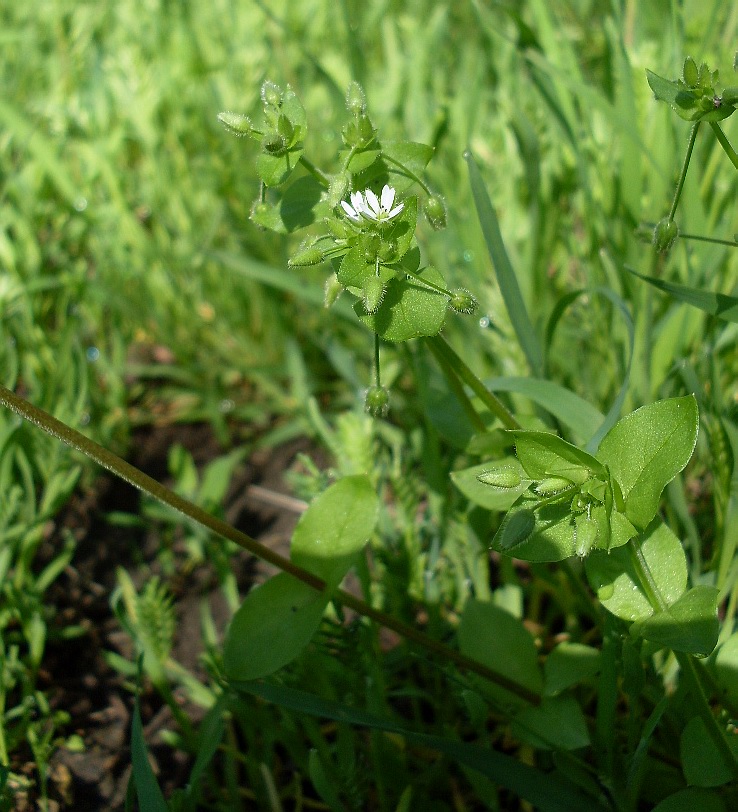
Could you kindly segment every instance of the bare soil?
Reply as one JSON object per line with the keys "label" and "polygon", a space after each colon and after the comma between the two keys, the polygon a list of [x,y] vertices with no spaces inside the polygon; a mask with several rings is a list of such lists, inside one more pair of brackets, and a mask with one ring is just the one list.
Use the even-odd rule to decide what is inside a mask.
{"label": "bare soil", "polygon": [[[103,653],[115,652],[132,661],[135,656],[130,638],[120,627],[110,608],[110,596],[116,585],[116,568],[125,567],[138,585],[157,571],[160,540],[155,529],[113,526],[105,518],[110,511],[139,514],[140,493],[126,483],[104,473],[90,491],[77,493],[58,519],[38,560],[51,560],[65,530],[78,539],[74,559],[47,594],[47,603],[56,607],[38,686],[57,709],[66,711],[72,719],[61,731],[66,737],[76,733],[84,742],[84,751],[74,752],[60,747],[50,761],[49,788],[52,810],[123,810],[130,771],[129,737],[133,699],[130,682],[108,664]],[[299,452],[309,450],[308,441],[299,441],[252,455],[235,474],[225,506],[226,519],[244,532],[287,555],[289,542],[301,505],[289,495],[283,477]],[[173,655],[185,667],[200,674],[199,603],[206,594],[216,622],[224,629],[229,615],[212,568],[207,566],[167,584],[175,594],[179,631]],[[132,443],[131,463],[160,481],[167,482],[167,454],[176,442],[188,449],[199,466],[224,453],[208,425],[203,424],[140,430]],[[161,743],[160,732],[177,729],[169,709],[151,689],[139,697],[145,734],[164,795],[186,784],[191,765],[187,756]],[[245,551],[232,558],[241,592],[268,574],[261,564]],[[85,633],[74,639],[61,639],[62,631],[78,625]],[[12,769],[33,772],[31,753],[24,764],[14,764]],[[196,720],[202,710],[185,705],[185,710]],[[18,809],[36,809],[32,798]]]}

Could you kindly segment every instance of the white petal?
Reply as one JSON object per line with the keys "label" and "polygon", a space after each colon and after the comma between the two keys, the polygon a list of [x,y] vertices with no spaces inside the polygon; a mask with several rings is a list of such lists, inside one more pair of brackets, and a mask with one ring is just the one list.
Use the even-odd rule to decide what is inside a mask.
{"label": "white petal", "polygon": [[382,190],[381,195],[381,203],[383,208],[387,211],[391,210],[394,200],[395,196],[395,192],[394,188],[390,187],[389,185],[385,185]]}
{"label": "white petal", "polygon": [[393,218],[397,215],[402,211],[404,207],[404,203],[401,203],[393,209],[387,214],[387,218],[389,219]]}
{"label": "white petal", "polygon": [[375,216],[380,213],[380,204],[378,199],[373,190],[367,189],[365,193],[367,203],[370,208]]}
{"label": "white petal", "polygon": [[361,192],[357,191],[350,194],[351,202],[356,213],[359,214],[365,209],[365,203],[364,198]]}
{"label": "white petal", "polygon": [[345,201],[339,201],[346,215],[350,218],[358,221],[360,218],[359,214]]}

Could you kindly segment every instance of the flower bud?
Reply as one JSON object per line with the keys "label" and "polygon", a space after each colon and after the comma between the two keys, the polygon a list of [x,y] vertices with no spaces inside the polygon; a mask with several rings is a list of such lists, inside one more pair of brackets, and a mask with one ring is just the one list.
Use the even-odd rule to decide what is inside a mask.
{"label": "flower bud", "polygon": [[467,290],[463,288],[458,288],[451,291],[449,302],[449,306],[455,311],[462,314],[473,314],[478,306],[476,298]]}
{"label": "flower bud", "polygon": [[432,195],[425,203],[423,211],[429,223],[434,230],[438,231],[446,227],[447,219],[446,205],[440,196]]}
{"label": "flower bud", "polygon": [[333,238],[337,241],[344,241],[353,235],[353,232],[347,222],[343,219],[340,220],[334,217],[327,217],[324,222],[325,226]]}
{"label": "flower bud", "polygon": [[324,289],[324,306],[327,308],[333,305],[343,291],[343,287],[339,281],[335,273],[333,273],[327,278]]}
{"label": "flower bud", "polygon": [[367,390],[365,398],[365,410],[373,417],[384,417],[387,413],[389,409],[389,392],[385,387],[373,386]]}
{"label": "flower bud", "polygon": [[359,115],[365,113],[366,109],[366,97],[363,89],[358,82],[352,81],[348,88],[346,96],[346,104],[349,111],[355,115]]}
{"label": "flower bud", "polygon": [[518,471],[509,466],[482,472],[476,478],[482,483],[501,490],[511,490],[519,487],[522,483],[522,479]]}
{"label": "flower bud", "polygon": [[331,180],[328,191],[328,201],[332,208],[339,205],[341,200],[347,196],[350,186],[350,174],[346,171],[333,176]]}
{"label": "flower bud", "polygon": [[250,134],[252,130],[251,122],[247,116],[229,111],[225,111],[218,114],[217,118],[227,130],[237,136],[241,137]]}
{"label": "flower bud", "polygon": [[266,79],[262,85],[261,90],[261,97],[264,104],[266,106],[277,108],[282,104],[282,92],[278,85]]}
{"label": "flower bud", "polygon": [[534,487],[536,494],[544,498],[551,496],[566,490],[568,488],[572,487],[572,482],[564,477],[552,476],[537,482]]}
{"label": "flower bud", "polygon": [[668,218],[664,218],[654,227],[652,242],[657,251],[663,253],[668,252],[679,235],[679,231],[678,227],[674,221]]}
{"label": "flower bud", "polygon": [[323,260],[323,252],[317,246],[310,242],[303,242],[298,248],[294,255],[288,261],[289,267],[304,266],[308,266],[320,264]]}
{"label": "flower bud", "polygon": [[386,288],[380,277],[374,275],[366,278],[362,285],[363,295],[362,299],[365,308],[368,313],[373,314],[379,309],[386,293]]}

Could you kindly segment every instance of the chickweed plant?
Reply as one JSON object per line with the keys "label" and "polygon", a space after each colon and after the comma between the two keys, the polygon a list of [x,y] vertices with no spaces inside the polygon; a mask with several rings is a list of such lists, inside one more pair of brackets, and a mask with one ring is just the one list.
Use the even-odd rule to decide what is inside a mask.
{"label": "chickweed plant", "polygon": [[[171,708],[181,731],[171,741],[196,755],[190,783],[165,802],[148,760],[138,705],[133,716],[131,795],[144,810],[238,808],[245,798],[279,809],[278,788],[259,753],[278,735],[287,758],[302,764],[319,808],[405,810],[434,801],[439,809],[639,810],[728,810],[738,804],[738,633],[734,628],[738,591],[738,431],[723,389],[736,365],[721,350],[734,344],[738,297],[669,278],[669,257],[694,241],[735,248],[738,240],[691,232],[677,225],[697,137],[716,139],[727,171],[738,170],[738,157],[720,124],[738,107],[738,87],[722,87],[718,73],[688,56],[676,81],[647,73],[652,93],[692,125],[669,212],[656,222],[637,224],[654,273],[603,258],[612,285],[588,284],[560,295],[544,320],[530,308],[472,147],[464,155],[469,186],[512,339],[528,374],[487,379],[473,371],[478,352],[462,322],[481,318],[473,284],[427,262],[425,249],[453,217],[441,192],[425,180],[433,146],[383,137],[371,116],[364,89],[353,80],[346,91],[341,146],[332,165],[320,167],[308,157],[309,117],[292,86],[263,82],[259,116],[224,111],[217,117],[228,132],[255,144],[259,191],[249,219],[293,246],[288,273],[325,272],[324,303],[336,317],[363,325],[372,376],[365,381],[362,408],[328,421],[313,399],[306,408],[311,424],[334,456],[329,474],[308,468],[301,487],[311,499],[292,536],[287,559],[202,508],[214,509],[239,453],[202,483],[179,451],[173,460],[189,487],[170,490],[67,424],[2,386],[0,400],[14,412],[199,525],[189,542],[202,556],[208,546],[202,527],[281,570],[240,601],[231,582],[234,613],[221,646],[214,629],[207,640],[207,686],[172,662],[175,614],[165,585],[155,580],[139,592],[122,571],[114,609],[139,646],[140,662],[116,664],[132,678],[145,673]],[[578,363],[571,357],[558,362],[550,349],[570,307],[603,301],[625,328],[623,375],[604,412],[552,372]],[[653,349],[660,339],[643,309],[656,310],[659,296],[681,310],[679,324],[692,331],[694,315],[707,314],[710,381],[701,380],[697,364],[672,356],[663,396],[652,398],[638,341]],[[704,437],[714,503],[707,532],[690,513],[683,475]],[[199,729],[186,717],[170,687],[177,681],[208,711]],[[419,446],[420,473],[411,478],[403,463],[406,434]],[[555,93],[532,56],[533,74],[555,109]],[[2,650],[0,689],[13,668],[13,653]],[[437,585],[463,572],[448,601]],[[440,776],[439,757],[454,768],[453,777]],[[623,415],[636,387],[643,401]],[[418,423],[392,418],[405,407]],[[7,764],[7,745],[0,739],[0,760]],[[518,139],[525,144],[525,125],[518,120]],[[456,553],[440,553],[450,538]]]}

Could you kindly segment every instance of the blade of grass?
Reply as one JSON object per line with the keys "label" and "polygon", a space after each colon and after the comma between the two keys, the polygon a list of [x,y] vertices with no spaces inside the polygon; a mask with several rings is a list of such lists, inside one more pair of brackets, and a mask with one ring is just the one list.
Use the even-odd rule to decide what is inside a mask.
{"label": "blade of grass", "polygon": [[[239,256],[223,252],[208,252],[207,256],[239,274],[249,279],[279,290],[289,293],[306,302],[322,307],[324,303],[324,292],[322,287],[312,283],[308,283],[300,277],[298,273],[262,263],[244,256]],[[355,323],[357,319],[352,307],[344,300],[339,300],[331,308],[332,312]]]}
{"label": "blade of grass", "polygon": [[149,812],[168,812],[168,807],[149,762],[147,748],[143,733],[143,729],[140,714],[138,698],[136,698],[134,705],[131,738],[132,771],[130,780],[134,782],[140,809]]}
{"label": "blade of grass", "polygon": [[626,270],[663,292],[667,293],[679,301],[689,304],[709,314],[730,322],[738,322],[738,298],[724,294],[707,291],[641,274],[630,267],[625,265]]}
{"label": "blade of grass", "polygon": [[524,302],[516,276],[503,242],[498,220],[472,152],[468,148],[464,155],[467,162],[471,186],[477,212],[487,247],[494,266],[500,288],[513,328],[533,374],[539,377],[543,377],[544,365],[542,347],[534,329]]}
{"label": "blade of grass", "polygon": [[604,810],[597,800],[585,794],[559,774],[545,773],[514,758],[491,749],[459,741],[409,730],[393,721],[358,708],[324,699],[312,694],[283,686],[257,682],[230,683],[237,691],[252,694],[291,710],[341,722],[398,734],[414,744],[436,750],[456,761],[481,773],[497,784],[510,790],[544,812],[569,812],[573,809]]}
{"label": "blade of grass", "polygon": [[592,435],[605,418],[600,411],[572,391],[554,382],[538,378],[500,377],[489,380],[487,384],[492,391],[502,391],[511,392],[525,396],[546,410],[579,437],[583,439]]}

